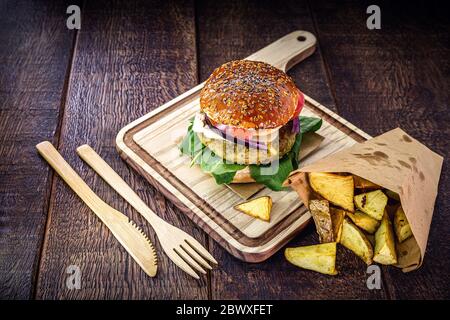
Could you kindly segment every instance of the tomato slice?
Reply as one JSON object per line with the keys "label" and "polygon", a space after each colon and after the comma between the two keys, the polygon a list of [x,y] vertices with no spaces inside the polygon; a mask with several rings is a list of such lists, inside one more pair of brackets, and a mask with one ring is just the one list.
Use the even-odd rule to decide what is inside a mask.
{"label": "tomato slice", "polygon": [[[252,137],[252,132],[243,128],[237,128],[229,127],[227,130],[227,132],[231,133],[231,135],[239,139],[244,140],[250,140]],[[229,130],[231,131],[228,131]]]}
{"label": "tomato slice", "polygon": [[[242,140],[251,140],[253,135],[253,131],[242,128],[238,128],[231,126],[220,126],[210,119],[207,120],[215,127],[220,128],[219,130],[223,130],[225,133]],[[300,113],[303,108],[304,104],[304,97],[303,93],[299,90],[298,89],[299,94],[298,103],[295,111],[292,117],[292,119],[299,116]]]}
{"label": "tomato slice", "polygon": [[299,97],[297,107],[292,118],[298,117],[304,105],[304,97],[303,93],[299,90],[298,89],[299,95]]}

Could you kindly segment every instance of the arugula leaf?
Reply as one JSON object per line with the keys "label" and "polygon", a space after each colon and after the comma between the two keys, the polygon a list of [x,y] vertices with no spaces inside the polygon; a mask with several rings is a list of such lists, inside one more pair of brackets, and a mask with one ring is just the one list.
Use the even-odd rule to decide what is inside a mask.
{"label": "arugula leaf", "polygon": [[193,125],[193,118],[190,118],[187,133],[183,139],[183,140],[179,146],[180,150],[183,154],[187,155],[195,159],[199,155],[197,154],[205,148],[205,147],[201,142],[198,137],[192,129]]}
{"label": "arugula leaf", "polygon": [[287,154],[279,161],[277,170],[274,174],[270,174],[264,173],[264,168],[268,169],[272,164],[266,165],[249,165],[251,177],[258,183],[264,184],[271,189],[276,191],[280,191],[284,189],[282,185],[285,180],[294,169],[292,160],[290,155]]}
{"label": "arugula leaf", "polygon": [[[265,185],[271,189],[277,191],[284,190],[282,184],[293,170],[298,169],[298,156],[301,145],[303,133],[316,131],[322,126],[322,120],[318,118],[300,116],[300,131],[297,135],[292,149],[279,161],[278,166],[271,167],[271,164],[265,165],[249,165],[251,177],[257,182]],[[244,169],[247,165],[228,163],[223,159],[217,156],[209,149],[202,144],[196,133],[192,131],[193,123],[193,117],[189,124],[187,133],[179,147],[182,153],[193,158],[192,164],[198,164],[203,171],[212,175],[218,184],[231,183],[237,171]]]}
{"label": "arugula leaf", "polygon": [[319,130],[322,124],[322,119],[313,117],[308,117],[300,116],[300,131],[301,133],[312,132]]}
{"label": "arugula leaf", "polygon": [[209,148],[205,148],[202,153],[200,164],[202,171],[212,174],[218,184],[227,183],[231,183],[237,171],[245,168],[247,166],[238,164],[230,163],[226,163],[225,160],[217,156]]}
{"label": "arugula leaf", "polygon": [[286,180],[290,173],[298,168],[298,156],[300,148],[303,135],[302,133],[298,133],[295,140],[294,144],[291,150],[280,160],[278,166],[278,170],[274,174],[268,175],[267,173],[263,172],[263,168],[267,168],[271,165],[250,165],[250,173],[252,178],[258,183],[264,184],[271,189],[277,191],[286,190],[282,185],[285,180]]}
{"label": "arugula leaf", "polygon": [[246,167],[244,165],[237,164],[231,163],[226,163],[224,159],[215,155],[210,149],[206,148],[203,151],[200,164],[203,171],[210,173],[221,174],[240,170]]}
{"label": "arugula leaf", "polygon": [[322,119],[318,118],[300,116],[300,133],[297,134],[293,147],[279,162],[277,172],[269,175],[262,170],[268,167],[271,165],[250,165],[250,173],[252,178],[258,183],[264,184],[271,189],[277,191],[286,190],[282,185],[285,180],[286,180],[290,173],[298,168],[298,156],[300,149],[302,138],[304,133],[317,131],[322,126]]}
{"label": "arugula leaf", "polygon": [[227,163],[221,158],[217,156],[209,149],[202,144],[196,133],[192,130],[193,124],[193,119],[190,119],[190,122],[188,126],[188,132],[179,146],[181,152],[193,158],[192,164],[198,164],[203,171],[212,175],[218,184],[231,183],[237,171],[244,169],[247,166],[233,163]]}
{"label": "arugula leaf", "polygon": [[298,156],[300,151],[301,141],[302,143],[303,133],[301,132],[297,134],[296,137],[294,144],[290,152],[288,152],[292,154],[291,160],[293,169],[292,171],[298,169],[299,161]]}
{"label": "arugula leaf", "polygon": [[214,178],[217,184],[228,184],[232,182],[236,173],[239,170],[236,170],[236,171],[219,174],[212,173],[212,175]]}

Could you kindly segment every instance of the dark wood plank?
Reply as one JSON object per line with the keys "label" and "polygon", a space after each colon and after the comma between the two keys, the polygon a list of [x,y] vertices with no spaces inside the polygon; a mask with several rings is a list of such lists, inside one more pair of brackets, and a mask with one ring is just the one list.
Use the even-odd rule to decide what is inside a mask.
{"label": "dark wood plank", "polygon": [[[335,277],[326,276],[296,268],[285,260],[282,250],[264,263],[256,264],[245,263],[233,258],[215,243],[211,243],[213,253],[221,263],[220,267],[212,272],[212,298],[269,299],[369,298],[367,299],[387,298],[385,290],[369,290],[366,286],[366,268],[363,262],[342,248],[339,248],[338,264],[341,274]],[[239,1],[233,2],[201,2],[197,4],[198,23],[200,76],[202,80],[206,79],[215,67],[229,60],[243,58],[280,37],[294,30],[301,29],[314,32],[314,27],[307,1],[287,1],[283,2],[265,1]],[[334,100],[330,92],[320,50],[289,72],[295,80],[300,89],[329,108],[335,110]],[[319,243],[314,229],[311,225],[289,244],[289,246],[303,245]]]}
{"label": "dark wood plank", "polygon": [[[204,277],[199,281],[194,280],[173,264],[163,253],[150,227],[136,212],[77,157],[75,150],[80,144],[88,143],[103,157],[160,216],[186,231],[205,244],[205,235],[187,218],[177,210],[121,160],[115,149],[115,138],[120,128],[154,108],[175,97],[197,84],[194,9],[192,1],[181,1],[170,3],[155,1],[98,1],[88,3],[83,11],[82,27],[79,33],[70,81],[67,103],[59,148],[62,154],[101,198],[136,221],[151,238],[159,253],[159,271],[156,278],[149,278],[139,267],[100,222],[60,179],[56,179],[54,186],[54,199],[50,207],[50,223],[47,231],[37,291],[39,299],[70,298],[109,299],[208,298],[208,277]],[[81,290],[67,290],[65,283],[67,275],[64,270],[70,265],[78,265],[81,269]]]}
{"label": "dark wood plank", "polygon": [[45,139],[57,140],[61,100],[64,89],[65,76],[69,65],[74,36],[74,31],[70,31],[66,28],[65,13],[69,2],[35,1],[0,1],[0,191],[0,299],[25,299],[33,297],[33,289],[46,221],[51,173],[47,166],[40,161],[35,149],[35,144]]}
{"label": "dark wood plank", "polygon": [[414,3],[406,2],[378,1],[382,14],[382,29],[371,31],[366,28],[367,15],[365,11],[370,2],[347,1],[334,4],[327,1],[310,1],[316,22],[323,55],[331,78],[339,114],[370,134],[376,135],[393,128],[399,126],[446,158],[444,166],[424,263],[419,270],[406,274],[395,268],[385,268],[383,275],[386,279],[392,298],[404,299],[409,298],[449,298],[450,286],[447,275],[450,270],[450,256],[442,253],[450,251],[450,244],[447,240],[448,228],[450,221],[450,174],[448,164],[449,148],[450,120],[448,104],[450,97],[449,68],[450,56],[450,22],[446,11],[439,2],[427,1]]}

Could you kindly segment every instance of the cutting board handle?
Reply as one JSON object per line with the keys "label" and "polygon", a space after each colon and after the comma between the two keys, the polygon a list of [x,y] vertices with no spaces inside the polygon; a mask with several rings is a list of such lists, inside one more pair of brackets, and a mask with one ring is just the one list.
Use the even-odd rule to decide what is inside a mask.
{"label": "cutting board handle", "polygon": [[297,30],[281,38],[246,58],[248,60],[262,61],[270,64],[286,72],[292,67],[312,54],[315,50],[317,40],[313,34],[307,31]]}

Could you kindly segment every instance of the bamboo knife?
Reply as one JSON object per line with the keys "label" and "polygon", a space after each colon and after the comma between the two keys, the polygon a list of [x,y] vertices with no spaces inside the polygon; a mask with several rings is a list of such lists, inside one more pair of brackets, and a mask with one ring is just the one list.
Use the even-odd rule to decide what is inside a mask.
{"label": "bamboo knife", "polygon": [[44,141],[35,146],[41,155],[71,188],[90,208],[109,229],[116,238],[144,271],[148,276],[155,277],[157,270],[157,260],[156,253],[152,244],[148,238],[136,224],[123,214],[110,206],[98,197],[64,159],[49,141]]}

